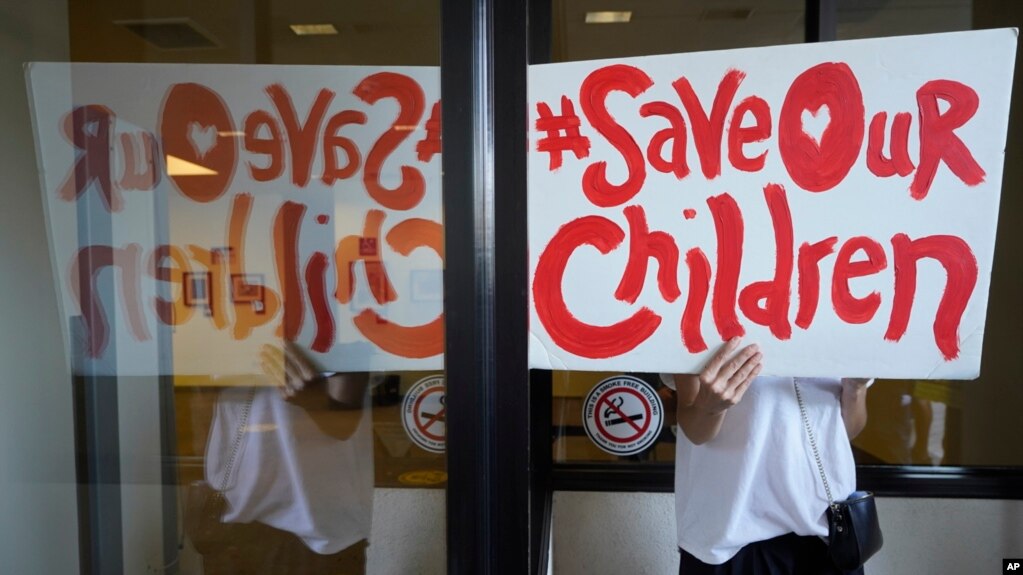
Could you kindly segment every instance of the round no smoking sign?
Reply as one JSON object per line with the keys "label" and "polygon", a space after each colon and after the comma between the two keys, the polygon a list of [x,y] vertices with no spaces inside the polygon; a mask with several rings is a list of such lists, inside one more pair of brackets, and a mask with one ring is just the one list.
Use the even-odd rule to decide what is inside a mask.
{"label": "round no smoking sign", "polygon": [[623,375],[609,378],[602,381],[590,391],[584,402],[583,411],[584,428],[591,441],[604,451],[616,455],[631,455],[642,451],[651,445],[659,435],[663,419],[663,408],[660,398],[652,386],[637,378]]}
{"label": "round no smoking sign", "polygon": [[446,398],[445,379],[441,374],[424,378],[413,385],[406,394],[402,406],[402,420],[407,434],[417,446],[434,453],[441,453],[445,451],[446,443],[445,419],[446,413]]}

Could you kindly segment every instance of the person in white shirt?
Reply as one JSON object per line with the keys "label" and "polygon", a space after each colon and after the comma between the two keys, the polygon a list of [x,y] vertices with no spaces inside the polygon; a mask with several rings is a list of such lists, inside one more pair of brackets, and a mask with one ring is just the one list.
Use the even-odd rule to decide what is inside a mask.
{"label": "person in white shirt", "polygon": [[826,510],[828,501],[804,427],[794,388],[798,385],[820,449],[821,460],[836,499],[855,491],[855,466],[849,441],[866,426],[866,388],[870,380],[813,378],[761,377],[763,355],[755,344],[739,349],[738,337],[724,344],[699,373],[661,376],[677,390],[677,420],[681,432],[677,441],[675,498],[681,574],[842,574],[830,561],[824,539],[827,534]]}
{"label": "person in white shirt", "polygon": [[320,373],[297,347],[289,343],[282,348],[266,347],[260,357],[268,380],[259,385],[255,377],[241,378],[239,382],[219,381],[224,386],[217,399],[205,456],[205,494],[196,495],[191,528],[186,530],[202,557],[206,575],[301,573],[305,575],[364,574],[371,520],[374,470],[368,373]]}

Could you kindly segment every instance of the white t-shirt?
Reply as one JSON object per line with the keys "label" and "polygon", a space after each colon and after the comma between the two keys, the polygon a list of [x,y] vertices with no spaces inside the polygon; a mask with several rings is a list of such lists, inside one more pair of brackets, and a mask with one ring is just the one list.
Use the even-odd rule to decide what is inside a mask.
{"label": "white t-shirt", "polygon": [[[357,429],[344,441],[325,435],[304,410],[283,400],[275,387],[255,388],[247,423],[240,443],[238,431],[243,424],[245,408],[252,388],[226,388],[220,393],[207,447],[206,478],[211,487],[223,491],[228,504],[223,522],[259,522],[298,535],[312,551],[330,555],[370,536],[374,476],[370,406],[364,406]],[[229,462],[236,444],[238,448],[233,465]],[[225,479],[229,466],[231,476]]]}
{"label": "white t-shirt", "polygon": [[[740,402],[728,410],[717,437],[702,445],[695,445],[680,432],[677,437],[675,499],[679,546],[705,563],[720,564],[732,558],[743,546],[792,532],[798,535],[827,536],[826,510],[827,498],[804,426],[793,386],[793,378],[759,377],[753,382]],[[837,499],[842,499],[855,490],[855,464],[841,412],[841,382],[836,379],[796,378],[813,429],[832,494]]]}

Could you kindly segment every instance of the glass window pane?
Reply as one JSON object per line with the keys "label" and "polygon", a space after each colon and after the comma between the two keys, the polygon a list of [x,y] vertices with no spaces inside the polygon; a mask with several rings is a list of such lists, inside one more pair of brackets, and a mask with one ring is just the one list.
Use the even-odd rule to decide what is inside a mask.
{"label": "glass window pane", "polygon": [[637,56],[777,45],[803,42],[805,1],[799,0],[773,0],[751,3],[715,2],[710,1],[649,3],[641,2],[628,2],[615,8],[628,14],[628,21],[609,23],[593,22],[594,16],[587,18],[587,14],[599,14],[592,3],[575,0],[556,0],[553,4],[553,62],[631,57]]}
{"label": "glass window pane", "polygon": [[[45,485],[58,485],[63,549],[82,548],[83,564],[126,573],[365,573],[445,573],[446,466],[440,150],[439,3],[234,0],[199,3],[71,0],[2,8],[4,124],[14,126],[1,162],[13,185],[5,190],[0,265],[4,295],[16,310],[4,323],[4,340],[19,341],[0,357],[5,369],[21,378],[10,420],[16,436],[32,438],[5,459],[32,502],[44,501]],[[76,573],[79,559],[40,559],[37,545],[2,553],[29,572]],[[30,384],[21,363],[45,365]],[[105,486],[75,494],[75,479]],[[40,452],[47,472],[32,471]],[[23,530],[13,518],[5,531]]]}
{"label": "glass window pane", "polygon": [[[1020,262],[1009,247],[1020,243],[1018,226],[1013,225],[1021,209],[1015,194],[1003,193],[990,297],[988,320],[981,377],[975,381],[909,380],[880,380],[868,391],[868,424],[852,444],[859,464],[885,464],[1011,466],[1023,464],[1023,429],[1015,423],[1023,395],[1016,384],[1014,350],[1023,344],[1023,332],[1014,299],[1020,290]],[[621,57],[802,42],[803,3],[779,2],[744,13],[739,8],[687,3],[668,12],[645,12],[643,6],[635,6],[628,24],[586,24],[584,8],[569,1],[554,3],[555,61]],[[1003,0],[930,2],[913,0],[838,2],[837,40],[958,31],[1003,26],[1012,4]],[[672,450],[663,446],[674,441],[675,434],[666,432],[672,424],[673,410],[667,407],[663,431],[657,444],[638,456],[622,458],[601,451],[586,435],[581,424],[582,406],[587,393],[606,377],[620,375],[557,371],[554,376],[555,462],[612,461],[631,464],[672,460]],[[1008,161],[1005,169],[1003,190],[1011,190],[1022,176],[1015,162]],[[1014,123],[1010,124],[1007,157],[1012,158],[1022,133]],[[667,401],[671,396],[654,377],[649,379]],[[679,32],[666,33],[657,27],[670,24]]]}
{"label": "glass window pane", "polygon": [[[1021,267],[1019,259],[1009,247],[1020,244],[1019,228],[1015,224],[1023,210],[1015,194],[1008,193],[1019,185],[1021,176],[1016,158],[1023,133],[1015,122],[1010,122],[997,243],[993,269],[981,376],[975,381],[879,381],[868,391],[868,423],[863,433],[853,442],[858,463],[867,464],[978,466],[1015,466],[1023,464],[1023,432],[1016,415],[1023,403],[1023,394],[1017,384],[1016,350],[1023,341],[1023,333],[1015,299],[1020,290]],[[922,2],[914,0],[897,0],[881,2],[841,2],[838,13],[838,39],[850,39],[1002,27],[1014,3],[1007,0]],[[1011,106],[1018,106],[1019,96],[1014,94]]]}
{"label": "glass window pane", "polygon": [[[622,9],[632,8],[626,23],[587,23],[587,12],[593,5],[571,0],[557,0],[553,8],[553,62],[613,58],[803,43],[805,2],[798,0],[776,0],[758,3],[755,7],[719,2],[631,4]],[[585,462],[612,462],[627,465],[662,465],[675,462],[675,394],[661,382],[658,374],[630,374],[647,383],[660,399],[664,410],[660,430],[655,441],[638,452],[627,456],[617,455],[601,449],[587,434],[583,422],[583,412],[587,396],[606,379],[626,374],[570,371],[555,371],[553,377],[554,461],[560,463]],[[611,416],[611,422],[623,418]]]}
{"label": "glass window pane", "polygon": [[973,0],[943,0],[939,2],[920,0],[849,0],[838,2],[837,21],[837,39],[842,40],[958,31],[971,29]]}

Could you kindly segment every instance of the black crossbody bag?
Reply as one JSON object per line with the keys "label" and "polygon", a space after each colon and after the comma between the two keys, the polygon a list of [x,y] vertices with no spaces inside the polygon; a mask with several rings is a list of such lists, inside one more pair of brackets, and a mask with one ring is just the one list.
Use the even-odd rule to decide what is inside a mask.
{"label": "black crossbody bag", "polygon": [[829,528],[828,543],[829,555],[836,566],[843,571],[853,571],[860,567],[883,546],[883,537],[879,524],[874,496],[870,491],[855,491],[845,499],[837,502],[833,499],[821,460],[813,431],[810,425],[804,404],[797,384],[793,381],[797,399],[804,424],[829,503],[827,514]]}

